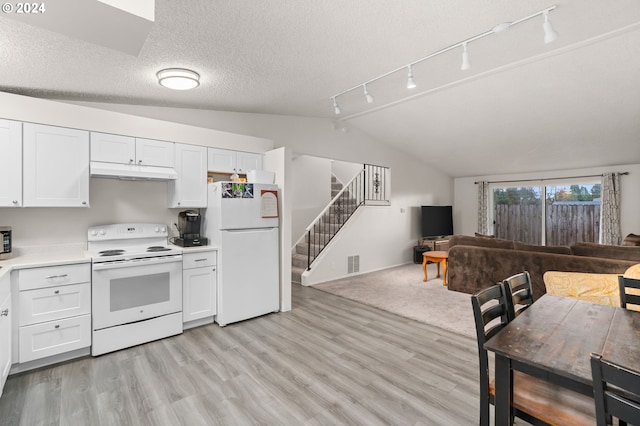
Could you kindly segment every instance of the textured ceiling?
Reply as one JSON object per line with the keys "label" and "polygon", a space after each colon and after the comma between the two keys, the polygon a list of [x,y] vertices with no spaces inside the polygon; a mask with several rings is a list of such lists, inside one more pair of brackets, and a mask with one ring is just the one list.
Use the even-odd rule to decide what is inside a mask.
{"label": "textured ceiling", "polygon": [[[374,137],[418,157],[453,176],[460,176],[640,163],[640,1],[579,0],[558,2],[495,0],[310,1],[254,0],[156,0],[155,20],[137,56],[89,42],[90,37],[72,37],[41,28],[35,17],[0,16],[0,90],[42,98],[335,118],[329,96],[505,22],[521,18],[557,3],[558,7],[549,17],[560,36],[553,44],[542,43],[541,16],[468,45],[473,68],[460,72],[460,50],[455,50],[416,65],[413,70],[418,87],[410,91],[405,88],[405,73],[398,73],[368,86],[376,101],[369,106],[359,90],[338,98],[343,112],[339,126],[360,128]],[[154,73],[166,67],[187,67],[201,73],[201,86],[189,92],[172,92],[158,85]],[[115,33],[128,31],[119,20],[112,25]]]}

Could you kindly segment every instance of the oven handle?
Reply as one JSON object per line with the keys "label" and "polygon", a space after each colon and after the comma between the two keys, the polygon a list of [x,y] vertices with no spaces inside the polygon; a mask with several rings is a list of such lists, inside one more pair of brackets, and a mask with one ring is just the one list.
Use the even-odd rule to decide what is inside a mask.
{"label": "oven handle", "polygon": [[158,264],[163,264],[175,262],[182,262],[182,255],[174,255],[176,256],[164,257],[156,257],[136,259],[122,261],[99,263],[94,263],[92,267],[94,271],[141,266],[144,266]]}

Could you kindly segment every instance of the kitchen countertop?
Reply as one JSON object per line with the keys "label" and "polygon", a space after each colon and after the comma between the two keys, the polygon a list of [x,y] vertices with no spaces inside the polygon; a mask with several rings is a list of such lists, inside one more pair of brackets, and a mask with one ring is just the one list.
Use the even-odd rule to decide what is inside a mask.
{"label": "kitchen countertop", "polygon": [[91,257],[85,250],[86,245],[78,244],[70,244],[68,245],[42,246],[20,247],[14,247],[12,258],[0,261],[0,277],[15,269],[21,269],[35,267],[81,263],[87,263],[91,262]]}
{"label": "kitchen countertop", "polygon": [[179,249],[183,251],[183,253],[191,253],[202,252],[218,250],[219,249],[215,246],[209,245],[205,246],[183,247],[171,244],[169,244],[169,246],[175,249]]}
{"label": "kitchen countertop", "polygon": [[[43,246],[21,247],[14,247],[13,258],[0,261],[0,277],[15,269],[19,269],[48,266],[91,262],[91,256],[86,250],[86,244],[71,244],[67,245]],[[216,246],[181,247],[180,246],[170,245],[173,248],[180,249],[184,253],[192,253],[218,250]]]}

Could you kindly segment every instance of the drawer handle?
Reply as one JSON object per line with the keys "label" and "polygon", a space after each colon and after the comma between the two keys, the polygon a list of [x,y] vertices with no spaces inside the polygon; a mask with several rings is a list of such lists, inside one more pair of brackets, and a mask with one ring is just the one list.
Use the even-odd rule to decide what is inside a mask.
{"label": "drawer handle", "polygon": [[0,316],[7,316],[8,318],[9,311],[8,307],[7,309],[5,309],[0,312]]}
{"label": "drawer handle", "polygon": [[64,278],[65,278],[69,275],[67,274],[63,274],[59,275],[53,275],[45,277],[47,279]]}
{"label": "drawer handle", "polygon": [[197,259],[193,260],[196,262],[200,262],[208,260],[206,258],[202,258],[201,259]]}
{"label": "drawer handle", "polygon": [[56,295],[60,293],[60,291],[59,290],[55,290],[54,293],[55,295],[56,293]]}
{"label": "drawer handle", "polygon": [[59,329],[60,327],[59,323],[58,325],[57,323],[54,327],[55,329]]}

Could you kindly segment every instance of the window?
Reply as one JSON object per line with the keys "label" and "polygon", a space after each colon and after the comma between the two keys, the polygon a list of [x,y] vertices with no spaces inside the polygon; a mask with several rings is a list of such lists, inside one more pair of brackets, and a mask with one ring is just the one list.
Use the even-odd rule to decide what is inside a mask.
{"label": "window", "polygon": [[598,242],[600,229],[600,183],[592,181],[563,181],[551,182],[547,185],[529,186],[492,186],[492,212],[493,232],[496,237],[530,244],[547,245],[570,245],[577,242]]}

